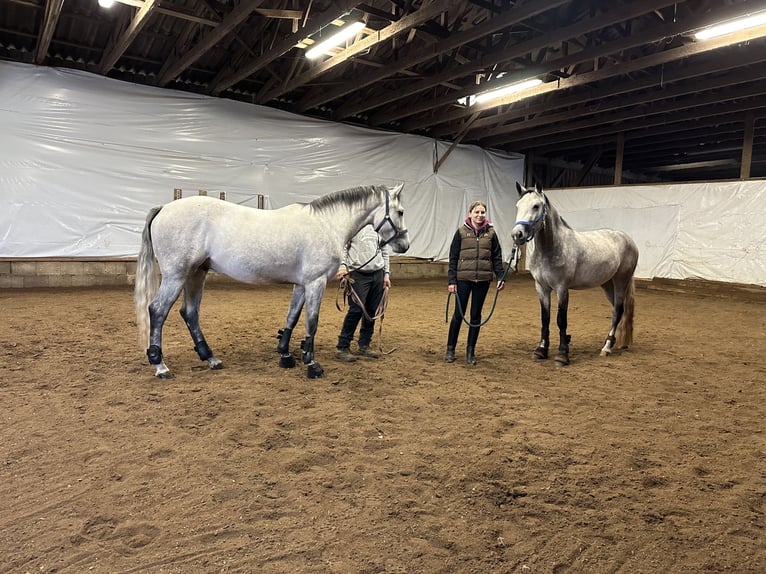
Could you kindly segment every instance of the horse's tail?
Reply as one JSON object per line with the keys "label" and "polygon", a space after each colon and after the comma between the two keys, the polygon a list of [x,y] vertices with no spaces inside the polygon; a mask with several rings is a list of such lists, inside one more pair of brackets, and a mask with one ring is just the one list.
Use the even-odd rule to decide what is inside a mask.
{"label": "horse's tail", "polygon": [[634,303],[634,279],[631,277],[626,291],[622,318],[618,326],[616,334],[618,348],[628,348],[633,342]]}
{"label": "horse's tail", "polygon": [[137,324],[139,331],[139,345],[143,348],[148,348],[149,326],[149,313],[148,308],[150,303],[154,298],[159,287],[160,279],[159,273],[155,263],[154,250],[151,235],[151,223],[160,211],[162,207],[155,207],[150,210],[142,233],[141,245],[137,260],[134,293],[134,299]]}

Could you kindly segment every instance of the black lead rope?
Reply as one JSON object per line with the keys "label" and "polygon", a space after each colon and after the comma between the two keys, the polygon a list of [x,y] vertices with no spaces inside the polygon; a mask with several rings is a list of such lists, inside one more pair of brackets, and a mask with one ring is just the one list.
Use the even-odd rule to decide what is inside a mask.
{"label": "black lead rope", "polygon": [[[456,305],[456,309],[463,322],[470,327],[483,327],[490,319],[494,312],[499,294],[500,291],[496,289],[493,303],[487,318],[478,324],[471,324],[465,317],[464,309],[462,309],[459,297],[455,296]],[[504,282],[505,278],[513,265],[515,270],[517,247],[515,244],[507,265],[499,281]],[[449,311],[450,299],[453,294],[452,292],[448,293],[445,314],[445,323],[449,323]]]}

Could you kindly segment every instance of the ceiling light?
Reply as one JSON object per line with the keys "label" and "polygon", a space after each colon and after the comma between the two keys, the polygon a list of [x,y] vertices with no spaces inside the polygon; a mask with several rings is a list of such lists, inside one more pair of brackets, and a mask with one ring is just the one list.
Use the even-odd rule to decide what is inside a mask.
{"label": "ceiling light", "polygon": [[100,6],[104,8],[111,8],[113,5],[115,0],[98,0],[99,7]]}
{"label": "ceiling light", "polygon": [[542,80],[537,78],[533,78],[512,84],[499,88],[476,95],[475,99],[475,103],[483,103],[511,94],[520,92],[541,84]]}
{"label": "ceiling light", "polygon": [[766,12],[760,12],[749,16],[715,25],[701,30],[695,34],[695,38],[699,40],[704,40],[732,33],[766,24]]}
{"label": "ceiling light", "polygon": [[365,27],[364,22],[351,22],[345,24],[339,31],[325,40],[318,43],[306,52],[305,56],[310,59],[315,59],[326,53],[329,49],[342,43],[355,35]]}

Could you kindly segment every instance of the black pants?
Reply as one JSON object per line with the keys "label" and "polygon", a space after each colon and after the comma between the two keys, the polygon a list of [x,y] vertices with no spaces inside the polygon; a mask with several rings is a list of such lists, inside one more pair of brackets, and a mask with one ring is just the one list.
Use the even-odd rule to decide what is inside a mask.
{"label": "black pants", "polygon": [[[359,346],[369,346],[372,339],[374,328],[374,322],[366,318],[362,309],[350,295],[348,301],[348,310],[343,322],[337,345],[338,349],[349,348],[358,324],[361,320],[358,342]],[[348,275],[354,281],[352,286],[359,298],[363,302],[368,316],[373,317],[383,296],[384,288],[384,269],[372,272],[353,271]]]}
{"label": "black pants", "polygon": [[[458,281],[456,293],[457,298],[464,315],[468,318],[468,304],[470,295],[470,323],[474,325],[480,324],[482,319],[482,309],[489,289],[490,281],[484,281],[478,282],[470,281]],[[457,303],[450,323],[447,344],[450,347],[455,347],[463,320],[459,312]],[[478,339],[480,327],[470,327],[468,335],[467,347],[475,348]]]}

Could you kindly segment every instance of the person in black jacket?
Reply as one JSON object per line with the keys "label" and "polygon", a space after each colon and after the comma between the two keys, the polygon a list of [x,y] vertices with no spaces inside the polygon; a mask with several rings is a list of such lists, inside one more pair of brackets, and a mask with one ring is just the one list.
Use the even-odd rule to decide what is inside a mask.
{"label": "person in black jacket", "polygon": [[[460,310],[467,316],[469,295],[471,300],[470,313],[470,325],[480,325],[482,317],[481,312],[494,274],[498,279],[497,288],[498,292],[504,288],[502,250],[494,228],[486,218],[486,204],[480,201],[476,201],[471,204],[466,220],[457,230],[453,238],[450,248],[448,274],[448,291],[456,295],[458,300],[449,327],[445,362],[454,362],[457,341],[463,319]],[[472,365],[476,364],[475,349],[481,327],[471,326],[468,333],[466,352],[466,362]]]}

